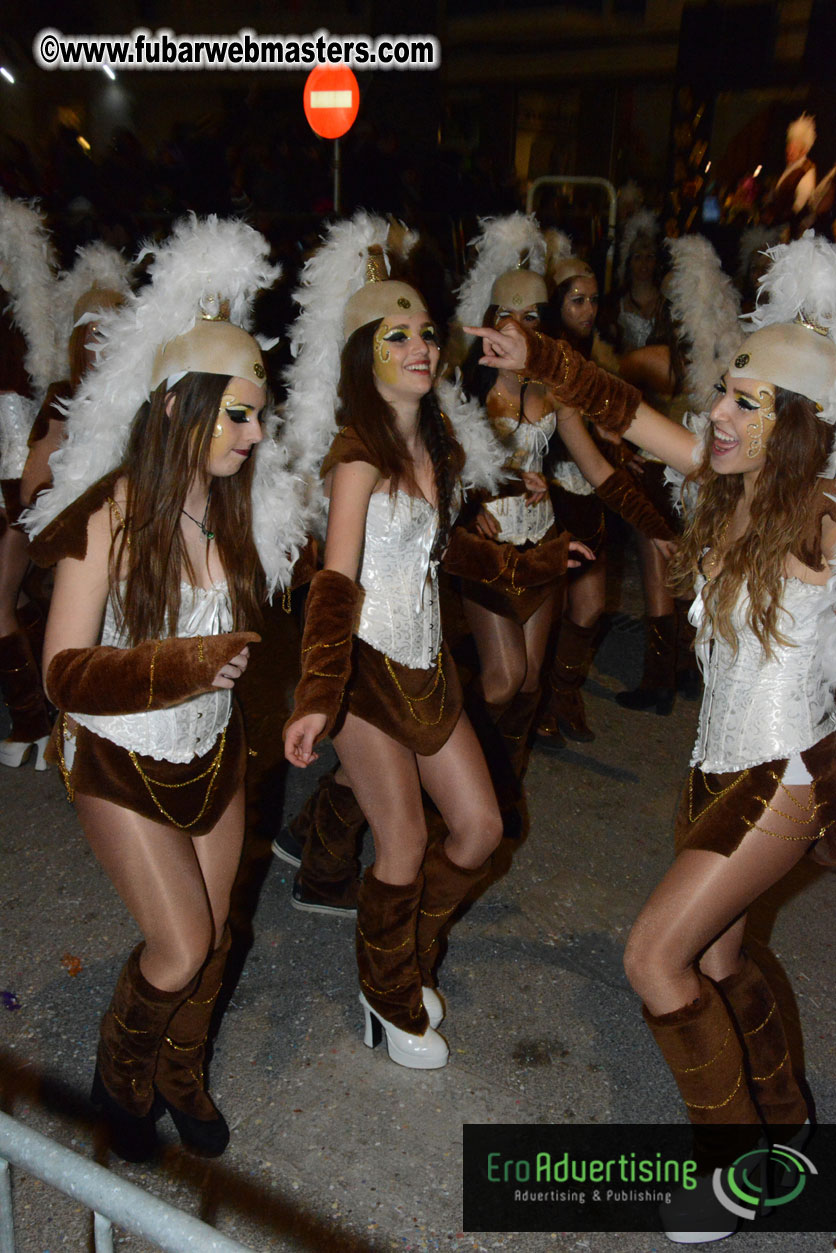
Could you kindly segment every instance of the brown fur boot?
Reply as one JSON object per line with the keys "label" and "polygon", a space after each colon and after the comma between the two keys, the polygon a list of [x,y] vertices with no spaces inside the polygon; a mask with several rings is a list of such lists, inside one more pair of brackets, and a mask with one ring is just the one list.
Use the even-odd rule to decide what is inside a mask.
{"label": "brown fur boot", "polygon": [[411,884],[397,886],[376,879],[372,868],[367,868],[358,893],[356,947],[361,990],[371,1008],[385,1020],[401,1030],[416,1035],[422,1035],[429,1025],[422,999],[421,979],[416,950],[417,916],[424,883],[421,872]]}
{"label": "brown fur boot", "polygon": [[581,688],[587,676],[594,652],[594,643],[597,627],[580,627],[567,616],[561,620],[552,667],[548,677],[549,697],[537,727],[537,734],[553,738],[561,733],[569,739],[580,742],[591,742],[596,737],[587,724]]}
{"label": "brown fur boot", "polygon": [[351,788],[337,783],[334,774],[323,776],[316,791],[308,800],[291,826],[292,833],[302,846],[300,866],[293,888],[292,903],[295,908],[310,912],[352,914],[356,912],[360,868],[358,845],[366,824],[366,819],[355,798]]}
{"label": "brown fur boot", "polygon": [[417,951],[422,985],[432,988],[437,987],[436,971],[441,955],[441,944],[451,924],[456,910],[486,873],[487,864],[474,869],[468,869],[451,862],[440,840],[428,847],[424,862],[424,885],[420,900],[417,929]]}
{"label": "brown fur boot", "polygon": [[723,1000],[713,983],[699,973],[700,994],[697,1000],[671,1013],[654,1016],[643,1006],[643,1015],[678,1086],[693,1124],[759,1124],[760,1120],[748,1088],[742,1051],[735,1027]]}
{"label": "brown fur boot", "polygon": [[505,742],[512,772],[518,781],[522,779],[528,760],[530,733],[540,700],[541,693],[539,689],[533,692],[519,691],[500,714],[497,720],[497,726]]}
{"label": "brown fur boot", "polygon": [[643,674],[639,686],[634,690],[616,693],[616,702],[624,708],[635,710],[648,710],[655,707],[656,714],[667,716],[672,712],[676,685],[676,661],[677,619],[673,613],[645,618],[646,629]]}
{"label": "brown fur boot", "polygon": [[160,1048],[154,1079],[155,1087],[176,1126],[184,1145],[208,1156],[219,1156],[228,1144],[229,1130],[225,1120],[206,1090],[204,1064],[210,1022],[215,1002],[220,990],[231,942],[230,931],[226,926],[220,945],[210,955],[202,970],[196,988],[175,1012],[169,1023]]}
{"label": "brown fur boot", "polygon": [[121,972],[109,1006],[101,1022],[96,1070],[91,1098],[93,1103],[105,1116],[110,1124],[113,1151],[128,1161],[143,1161],[154,1155],[157,1144],[152,1111],[154,1074],[163,1037],[169,1022],[177,1009],[195,989],[196,979],[180,990],[164,991],[149,983],[141,973],[139,957],[144,947],[141,943],[132,953]]}
{"label": "brown fur boot", "polygon": [[722,980],[718,985],[740,1029],[749,1066],[749,1080],[755,1101],[767,1125],[782,1124],[803,1125],[809,1114],[807,1103],[795,1078],[786,1037],[777,1000],[762,971],[748,955],[744,955],[744,962],[740,971]]}

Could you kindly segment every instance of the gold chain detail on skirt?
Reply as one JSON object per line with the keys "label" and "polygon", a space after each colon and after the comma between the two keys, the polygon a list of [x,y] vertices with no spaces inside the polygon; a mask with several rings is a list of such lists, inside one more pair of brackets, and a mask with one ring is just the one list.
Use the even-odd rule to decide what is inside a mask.
{"label": "gold chain detail on skirt", "polygon": [[[442,651],[438,652],[436,664],[436,674],[431,689],[424,696],[416,697],[410,697],[400,684],[389,657],[384,654],[384,661],[388,672],[399,692],[405,701],[412,717],[419,725],[428,726],[437,726],[443,717],[447,686],[446,677],[443,672]],[[428,700],[435,694],[440,680],[442,684],[442,689],[440,701],[440,709],[437,717],[431,720],[422,719],[416,714],[414,706]]]}
{"label": "gold chain detail on skirt", "polygon": [[[187,830],[199,822],[208,807],[222,761],[225,745],[227,727],[222,732],[219,748],[208,768],[192,779],[177,783],[164,783],[150,778],[141,767],[134,751],[128,751],[130,759],[146,788],[155,806],[166,821],[181,830]],[[153,787],[178,789],[192,785],[207,777],[209,781],[203,802],[197,815],[187,823],[181,823],[167,812],[154,792]]]}

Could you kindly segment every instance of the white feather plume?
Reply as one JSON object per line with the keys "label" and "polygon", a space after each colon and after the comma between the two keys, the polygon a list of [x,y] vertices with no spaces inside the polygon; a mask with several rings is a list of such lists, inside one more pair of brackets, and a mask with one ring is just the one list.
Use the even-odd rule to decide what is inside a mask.
{"label": "white feather plume", "polygon": [[384,219],[361,210],[352,219],[338,222],[330,226],[321,246],[304,264],[299,287],[293,297],[301,309],[290,331],[290,345],[294,360],[284,373],[287,395],[284,411],[284,439],[294,467],[303,473],[315,477],[337,431],[335,419],[341,352],[344,343],[343,320],[346,303],[365,283],[368,249],[374,245],[385,248],[389,227]]}
{"label": "white feather plume", "polygon": [[101,345],[95,366],[87,371],[70,403],[66,441],[50,460],[53,477],[53,488],[41,494],[22,520],[30,534],[35,535],[97,480],[121,464],[134,415],[149,395],[153,363],[158,348],[194,327],[202,305],[213,306],[220,297],[230,302],[230,321],[249,329],[252,305],[258,291],[275,283],[281,269],[269,263],[269,244],[258,232],[241,222],[210,217],[200,221],[193,215],[178,222],[165,242],[157,247],[145,246],[138,259],[153,251],[152,282],[138,293],[129,296],[120,308],[103,312],[98,322]]}
{"label": "white feather plume", "polygon": [[630,216],[623,225],[620,244],[617,277],[619,287],[623,288],[627,278],[627,263],[639,237],[644,236],[655,245],[659,232],[659,225],[656,217],[649,210],[639,209]]}
{"label": "white feather plume", "polygon": [[25,368],[32,382],[38,406],[50,383],[62,376],[56,346],[56,331],[53,319],[57,262],[42,212],[33,204],[10,198],[0,190],[0,266],[3,272],[3,285],[9,293],[13,320],[26,340]]}
{"label": "white feather plume", "polygon": [[727,366],[744,336],[739,320],[739,294],[722,268],[719,257],[707,239],[699,235],[688,235],[667,242],[673,267],[667,280],[667,292],[673,319],[689,342],[686,388],[690,405],[699,412],[707,405],[712,388]]}
{"label": "white feather plume", "polygon": [[254,451],[255,463],[252,490],[253,532],[256,546],[266,579],[268,600],[272,600],[274,593],[289,586],[294,565],[313,526],[313,508],[303,480],[288,467],[288,451],[277,441],[278,417],[274,410],[264,417],[264,438]]}
{"label": "white feather plume", "polygon": [[[677,513],[684,516],[687,522],[693,517],[699,489],[697,484],[693,482],[684,487],[686,475],[670,466],[665,466],[663,480],[669,487],[672,506]],[[708,412],[697,413],[688,411],[684,415],[682,425],[698,437],[693,453],[693,467],[700,465],[711,426]]]}
{"label": "white feather plume", "polygon": [[475,398],[469,399],[465,396],[457,373],[455,380],[439,379],[434,386],[441,408],[451,422],[455,436],[465,455],[465,464],[462,474],[462,485],[465,490],[480,489],[496,495],[500,483],[505,477],[504,464],[507,459],[507,452],[493,432],[485,410]]}
{"label": "white feather plume", "polygon": [[573,246],[570,237],[564,232],[555,228],[549,228],[544,233],[544,238],[546,250],[546,259],[545,272],[548,278],[551,274],[555,262],[571,257]]}
{"label": "white feather plume", "polygon": [[[756,308],[745,316],[755,330],[772,324],[793,322],[799,317],[827,331],[831,340],[836,340],[836,247],[809,229],[799,239],[787,244],[780,244],[765,250],[773,263],[759,282]],[[836,388],[824,402],[819,416],[830,424],[836,423]]]}
{"label": "white feather plume", "polygon": [[491,290],[496,279],[501,275],[518,267],[522,261],[532,270],[541,275],[545,272],[545,241],[535,217],[518,211],[503,218],[480,218],[481,233],[469,242],[476,250],[477,255],[458,291],[458,301],[453,320],[461,326],[479,326],[490,303]]}
{"label": "white feather plume", "polygon": [[95,242],[78,248],[72,268],[61,273],[56,284],[55,303],[55,319],[58,350],[65,353],[64,378],[69,368],[69,363],[66,359],[66,351],[74,326],[73,311],[78,300],[93,288],[97,288],[120,292],[125,296],[130,289],[131,273],[129,264],[116,249],[101,242]]}

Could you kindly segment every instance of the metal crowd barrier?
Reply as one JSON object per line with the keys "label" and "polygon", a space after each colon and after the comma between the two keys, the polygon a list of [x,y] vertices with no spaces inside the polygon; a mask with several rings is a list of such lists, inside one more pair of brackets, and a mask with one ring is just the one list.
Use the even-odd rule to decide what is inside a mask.
{"label": "metal crowd barrier", "polygon": [[20,1123],[6,1114],[0,1113],[0,1253],[16,1253],[10,1163],[84,1205],[94,1213],[95,1253],[113,1253],[112,1222],[132,1234],[145,1237],[166,1253],[255,1253],[252,1249],[219,1233],[199,1220],[160,1200],[135,1185],[116,1176],[102,1166],[79,1155]]}

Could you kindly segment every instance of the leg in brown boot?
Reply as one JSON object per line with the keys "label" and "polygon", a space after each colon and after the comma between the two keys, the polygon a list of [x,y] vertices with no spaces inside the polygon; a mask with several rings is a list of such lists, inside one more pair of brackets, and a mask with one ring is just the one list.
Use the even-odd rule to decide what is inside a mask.
{"label": "leg in brown boot", "polygon": [[767,1125],[791,1125],[798,1129],[809,1117],[807,1103],[794,1076],[789,1049],[777,1000],[763,973],[747,953],[740,970],[724,979],[718,985],[738,1026],[744,1044],[748,1065],[750,1086],[756,1103]]}
{"label": "leg in brown boot", "polygon": [[577,625],[570,617],[564,616],[561,622],[553,661],[548,680],[550,692],[543,714],[538,722],[537,734],[549,738],[561,733],[569,739],[579,742],[591,742],[596,737],[587,723],[581,690],[592,660],[597,626],[585,627]]}
{"label": "leg in brown boot", "polygon": [[164,991],[147,982],[140,969],[139,956],[145,946],[141,943],[132,953],[121,972],[109,1007],[102,1019],[96,1069],[91,1099],[110,1124],[112,1150],[125,1160],[135,1162],[147,1160],[154,1155],[157,1145],[152,1109],[154,1092],[154,1074],[163,1037],[173,1014],[194,989],[195,981],[177,991]]}
{"label": "leg in brown boot", "polygon": [[8,709],[12,724],[9,737],[0,744],[0,763],[11,766],[19,766],[26,758],[33,746],[36,751],[36,769],[46,769],[44,754],[50,733],[51,727],[38,667],[26,635],[23,631],[17,631],[0,638],[0,691]]}
{"label": "leg in brown boot", "polygon": [[644,665],[641,682],[636,689],[617,693],[615,699],[621,707],[633,710],[645,710],[654,709],[657,714],[666,716],[672,713],[676,683],[676,653],[677,621],[675,613],[646,618]]}
{"label": "leg in brown boot", "polygon": [[522,779],[528,760],[531,730],[541,697],[540,689],[533,691],[519,691],[498,717],[497,726],[505,742],[509,761],[513,774],[518,781]]}
{"label": "leg in brown boot", "polygon": [[[355,798],[351,788],[340,784],[333,773],[323,777],[315,793],[310,797],[289,829],[292,839],[301,845],[298,870],[292,890],[292,904],[294,908],[308,912],[355,917],[360,867],[358,848],[366,823],[366,819]],[[286,860],[291,860],[285,851],[278,851],[275,840],[272,849]],[[283,831],[276,840],[282,841]]]}
{"label": "leg in brown boot", "polygon": [[161,1044],[154,1080],[156,1089],[177,1128],[184,1145],[207,1156],[219,1156],[229,1142],[229,1130],[225,1120],[206,1089],[204,1065],[211,1015],[220,989],[232,938],[227,925],[220,944],[212,953],[204,966],[195,989],[173,1014]]}
{"label": "leg in brown boot", "polygon": [[417,918],[424,883],[422,874],[405,886],[378,881],[371,869],[366,869],[358,895],[356,948],[361,991],[360,998],[365,1014],[365,1044],[371,1048],[379,1041],[381,1029],[385,1033],[390,1059],[409,1068],[430,1069],[445,1066],[448,1055],[447,1045],[429,1024],[422,997],[421,975],[416,952]]}
{"label": "leg in brown boot", "polygon": [[436,971],[442,954],[441,948],[457,909],[486,873],[486,865],[471,870],[451,861],[441,841],[429,845],[424,863],[424,886],[420,901],[417,930],[417,950],[421,981],[425,989],[437,988]]}

